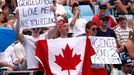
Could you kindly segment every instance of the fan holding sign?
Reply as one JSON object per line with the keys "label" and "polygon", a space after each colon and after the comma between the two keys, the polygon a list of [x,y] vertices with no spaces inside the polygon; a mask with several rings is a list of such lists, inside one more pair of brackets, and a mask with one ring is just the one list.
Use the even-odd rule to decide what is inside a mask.
{"label": "fan holding sign", "polygon": [[[38,66],[38,62],[35,57],[35,51],[36,41],[38,41],[40,39],[47,39],[52,38],[56,31],[57,31],[56,27],[54,15],[52,11],[50,12],[51,9],[50,4],[46,3],[48,4],[38,5],[33,5],[19,6],[19,11],[16,11],[16,15],[20,17],[18,18],[17,16],[17,24],[15,28],[18,38],[24,46],[24,47],[26,51],[27,67],[30,70],[37,70]],[[32,33],[32,35],[30,36],[21,34],[19,30],[20,30],[20,27],[24,29],[25,28],[30,28],[30,29]],[[51,26],[55,26],[53,27],[47,32],[40,35],[41,27],[49,27]],[[22,0],[18,0],[18,2],[24,1]],[[25,8],[25,11],[29,11],[28,12],[24,12],[24,10]],[[33,1],[38,1],[36,0],[32,0]],[[23,15],[25,14],[27,13],[27,15]],[[27,0],[29,1],[31,1],[29,0]],[[42,25],[43,24],[45,25]]]}

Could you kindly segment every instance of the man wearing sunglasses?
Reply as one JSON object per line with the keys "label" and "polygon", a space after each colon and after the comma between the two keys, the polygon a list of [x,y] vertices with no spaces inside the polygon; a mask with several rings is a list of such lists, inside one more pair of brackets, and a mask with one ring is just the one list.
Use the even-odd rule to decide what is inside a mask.
{"label": "man wearing sunglasses", "polygon": [[124,45],[127,40],[129,37],[129,31],[133,30],[127,26],[127,20],[125,16],[124,15],[120,15],[118,18],[118,26],[115,30],[117,37],[118,40],[120,41],[121,45]]}
{"label": "man wearing sunglasses", "polygon": [[113,29],[107,27],[107,23],[109,18],[109,16],[104,16],[100,18],[100,21],[101,23],[99,27],[97,32],[97,36],[101,36],[110,37],[115,37],[113,38],[117,39],[116,35]]}
{"label": "man wearing sunglasses", "polygon": [[96,23],[93,21],[89,21],[86,25],[86,35],[91,36],[96,36],[98,27]]}
{"label": "man wearing sunglasses", "polygon": [[[100,25],[97,31],[97,35],[96,36],[101,36],[101,37],[114,37],[116,39],[117,46],[120,43],[117,41],[117,37],[113,29],[107,27],[107,25],[108,23],[107,23],[109,18],[109,16],[103,16],[100,18]],[[110,65],[106,65],[106,66],[111,66],[107,68],[107,72],[106,73],[108,72],[108,75],[110,72],[109,69],[112,69],[113,65],[110,64]],[[105,65],[102,65],[103,68],[105,69]],[[106,74],[107,75],[107,74]]]}
{"label": "man wearing sunglasses", "polygon": [[[99,6],[99,10],[97,14],[94,16],[93,15],[92,21],[95,21],[96,22],[99,27],[101,23],[100,21],[100,18],[105,15],[107,14],[105,14],[108,8],[106,4],[104,4]],[[111,28],[112,27],[116,27],[117,24],[115,20],[109,15],[108,14],[109,18],[108,20],[109,26],[107,27]]]}

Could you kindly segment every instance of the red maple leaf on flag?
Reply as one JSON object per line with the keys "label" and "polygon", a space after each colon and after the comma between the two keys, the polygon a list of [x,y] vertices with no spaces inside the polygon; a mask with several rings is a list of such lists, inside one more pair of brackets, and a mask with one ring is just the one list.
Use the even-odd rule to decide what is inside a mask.
{"label": "red maple leaf on flag", "polygon": [[81,61],[80,57],[81,55],[74,54],[76,55],[72,56],[73,51],[73,47],[72,50],[70,48],[68,44],[67,44],[65,49],[66,50],[62,49],[64,57],[60,54],[58,55],[59,56],[55,55],[56,59],[55,63],[59,65],[62,69],[61,71],[68,70],[68,73],[70,75],[70,71],[69,70],[76,70],[76,68],[75,68]]}

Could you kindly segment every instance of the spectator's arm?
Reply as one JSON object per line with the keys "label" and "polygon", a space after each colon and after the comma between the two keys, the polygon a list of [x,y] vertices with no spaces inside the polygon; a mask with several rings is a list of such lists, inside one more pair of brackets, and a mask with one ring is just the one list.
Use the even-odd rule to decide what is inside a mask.
{"label": "spectator's arm", "polygon": [[131,3],[129,1],[127,5],[124,5],[126,9],[131,7]]}
{"label": "spectator's arm", "polygon": [[57,26],[52,28],[47,32],[47,38],[49,39],[58,37],[57,36],[58,30]]}
{"label": "spectator's arm", "polygon": [[131,48],[133,48],[131,44],[129,43],[131,42],[126,42],[125,46],[126,46],[128,53],[130,58],[134,59],[134,49]]}
{"label": "spectator's arm", "polygon": [[107,1],[107,6],[110,10],[111,9],[115,8],[116,5],[112,5],[108,2]]}
{"label": "spectator's arm", "polygon": [[89,0],[89,2],[93,7],[96,3],[97,5],[97,2],[92,0]]}
{"label": "spectator's arm", "polygon": [[13,69],[13,70],[17,70],[18,69],[14,66],[7,63],[3,62],[0,61],[0,66],[7,67],[9,67]]}
{"label": "spectator's arm", "polygon": [[20,29],[19,20],[18,18],[17,23],[14,29],[16,32],[17,38],[22,44],[24,41],[24,35],[20,33]]}
{"label": "spectator's arm", "polygon": [[132,28],[133,21],[131,20],[133,19],[128,19],[128,27]]}
{"label": "spectator's arm", "polygon": [[20,33],[20,29],[19,18],[19,9],[18,11],[17,9],[15,14],[17,19],[16,20],[17,23],[16,24],[14,29],[16,32],[17,38],[22,44],[24,41],[24,35]]}
{"label": "spectator's arm", "polygon": [[14,8],[18,7],[17,6],[17,0],[12,0]]}
{"label": "spectator's arm", "polygon": [[125,14],[129,13],[128,12],[126,8],[124,6],[120,0],[117,0],[116,3],[117,10],[118,10],[124,13]]}

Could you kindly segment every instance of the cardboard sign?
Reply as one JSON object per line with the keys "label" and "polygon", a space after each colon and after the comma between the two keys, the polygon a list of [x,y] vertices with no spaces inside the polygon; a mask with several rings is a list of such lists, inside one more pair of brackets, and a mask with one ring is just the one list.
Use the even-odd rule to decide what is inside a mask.
{"label": "cardboard sign", "polygon": [[55,20],[53,12],[51,9],[51,6],[52,0],[17,0],[18,5],[19,9],[20,23],[21,28],[31,28],[44,27],[55,26]]}
{"label": "cardboard sign", "polygon": [[96,53],[96,54],[91,57],[92,63],[97,64],[121,64],[121,61],[117,52],[116,51],[117,47],[116,49],[116,42],[114,38],[112,37],[90,37],[92,45]]}

